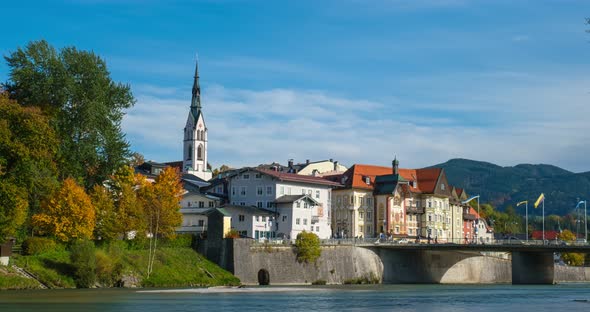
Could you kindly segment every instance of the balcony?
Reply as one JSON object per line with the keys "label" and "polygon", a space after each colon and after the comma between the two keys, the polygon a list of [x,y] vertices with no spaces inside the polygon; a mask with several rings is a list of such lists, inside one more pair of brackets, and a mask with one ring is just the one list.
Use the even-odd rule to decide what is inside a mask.
{"label": "balcony", "polygon": [[409,214],[422,214],[424,213],[424,209],[423,207],[411,206],[406,206],[406,213]]}
{"label": "balcony", "polygon": [[311,224],[315,224],[319,222],[319,216],[312,216],[311,220]]}
{"label": "balcony", "polygon": [[464,213],[463,214],[463,219],[466,220],[476,220],[476,216],[474,214]]}

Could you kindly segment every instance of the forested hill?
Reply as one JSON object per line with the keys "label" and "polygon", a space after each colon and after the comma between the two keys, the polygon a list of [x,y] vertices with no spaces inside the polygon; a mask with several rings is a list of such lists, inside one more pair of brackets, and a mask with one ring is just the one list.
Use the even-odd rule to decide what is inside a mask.
{"label": "forested hill", "polygon": [[[465,189],[469,195],[481,194],[481,202],[489,202],[502,210],[509,205],[516,206],[517,201],[528,200],[530,208],[540,194],[544,193],[546,197],[545,204],[546,215],[551,214],[565,215],[572,212],[576,205],[578,197],[582,200],[590,200],[590,172],[574,173],[555,166],[542,164],[538,165],[522,164],[512,167],[503,167],[485,162],[462,159],[452,159],[444,163],[433,166],[444,168],[449,182],[453,185]],[[522,206],[517,211],[521,213],[525,213]]]}

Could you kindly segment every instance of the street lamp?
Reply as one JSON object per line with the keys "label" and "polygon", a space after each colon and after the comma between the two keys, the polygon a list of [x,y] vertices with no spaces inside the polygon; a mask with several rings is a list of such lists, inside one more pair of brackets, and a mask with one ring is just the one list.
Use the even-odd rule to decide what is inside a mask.
{"label": "street lamp", "polygon": [[528,236],[529,238],[528,231],[528,201],[522,201],[518,203],[517,202],[517,207],[523,204],[525,204],[526,218],[525,216],[526,224],[525,228],[526,230],[526,239],[528,242]]}
{"label": "street lamp", "polygon": [[584,240],[587,241],[588,234],[587,219],[587,201],[585,200],[583,201],[579,201],[576,207],[576,209],[578,209],[579,205],[583,203],[584,204],[585,222],[585,235]]}

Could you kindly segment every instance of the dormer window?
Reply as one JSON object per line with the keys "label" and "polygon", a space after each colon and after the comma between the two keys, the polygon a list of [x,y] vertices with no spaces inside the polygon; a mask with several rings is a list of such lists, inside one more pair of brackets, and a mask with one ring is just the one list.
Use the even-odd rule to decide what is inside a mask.
{"label": "dormer window", "polygon": [[365,183],[368,185],[372,184],[371,183],[370,177],[366,176],[368,177],[365,177]]}
{"label": "dormer window", "polygon": [[445,188],[445,184],[443,183],[441,183],[441,190],[443,190],[444,192]]}

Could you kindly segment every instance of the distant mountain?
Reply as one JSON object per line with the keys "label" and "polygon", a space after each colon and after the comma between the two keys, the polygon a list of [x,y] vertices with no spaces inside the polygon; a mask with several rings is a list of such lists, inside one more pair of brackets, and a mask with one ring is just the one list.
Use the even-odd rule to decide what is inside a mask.
{"label": "distant mountain", "polygon": [[[575,207],[578,198],[590,201],[590,172],[574,173],[555,166],[542,164],[537,165],[527,164],[522,164],[512,167],[502,167],[491,163],[462,159],[452,159],[444,163],[433,166],[444,168],[449,182],[453,185],[465,189],[470,196],[480,194],[482,203],[489,202],[502,210],[509,205],[516,207],[516,203],[523,200],[529,200],[529,213],[533,210],[532,205],[541,193],[545,193],[545,213],[562,215],[572,212]],[[517,211],[524,214],[522,205]],[[541,211],[536,211],[535,215],[540,215]]]}

